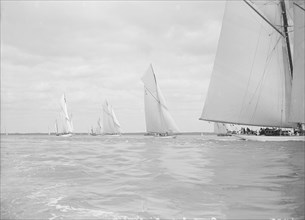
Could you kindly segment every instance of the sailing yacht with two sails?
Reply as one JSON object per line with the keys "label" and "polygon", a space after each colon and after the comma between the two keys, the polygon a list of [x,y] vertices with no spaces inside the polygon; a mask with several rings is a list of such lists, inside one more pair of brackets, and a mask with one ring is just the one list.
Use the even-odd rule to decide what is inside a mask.
{"label": "sailing yacht with two sails", "polygon": [[180,131],[179,130],[175,122],[169,112],[162,93],[159,87],[152,65],[150,65],[148,69],[141,79],[144,84],[144,96],[145,110],[146,128],[147,134],[145,135],[150,135],[158,137],[176,137],[174,134]]}
{"label": "sailing yacht with two sails", "polygon": [[72,115],[69,116],[67,108],[66,98],[65,94],[63,94],[60,101],[60,107],[61,111],[60,112],[63,129],[62,133],[59,133],[58,130],[58,126],[57,121],[56,119],[55,126],[56,132],[56,136],[67,137],[71,137],[73,133],[73,128]]}
{"label": "sailing yacht with two sails", "polygon": [[100,135],[102,131],[102,127],[100,117],[97,122],[97,126],[95,130],[94,130],[92,126],[91,128],[91,132],[89,134],[93,136],[95,136]]}
{"label": "sailing yacht with two sails", "polygon": [[120,123],[119,122],[114,112],[113,107],[109,104],[107,100],[105,100],[103,104],[103,135],[120,136],[122,132]]}
{"label": "sailing yacht with two sails", "polygon": [[[272,1],[265,0],[253,1],[242,0],[244,1],[227,1],[216,55],[211,79],[205,104],[200,119],[208,121],[233,124],[264,127],[291,128],[304,127],[305,119],[304,106],[305,100],[304,49],[304,1],[290,1],[288,6],[284,0]],[[286,141],[290,140],[305,141],[305,136],[264,136],[244,135],[239,137],[250,140],[273,141]],[[288,15],[293,15],[290,20]]]}

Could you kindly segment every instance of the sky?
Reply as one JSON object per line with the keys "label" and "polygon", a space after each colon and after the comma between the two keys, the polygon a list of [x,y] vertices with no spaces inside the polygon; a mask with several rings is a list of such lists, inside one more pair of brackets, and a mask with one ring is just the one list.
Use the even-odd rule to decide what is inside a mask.
{"label": "sky", "polygon": [[225,3],[225,1],[200,1],[1,1],[1,131],[14,132],[53,132],[55,123],[59,118],[61,96],[65,92],[69,113],[72,113],[75,132],[86,132],[97,125],[98,118],[102,117],[102,104],[106,98],[113,108],[124,132],[145,132],[144,89],[141,77],[152,63],[161,90],[165,98],[169,111],[181,131],[186,132],[196,131],[203,132],[212,131],[212,124],[199,120],[207,93],[220,32]]}

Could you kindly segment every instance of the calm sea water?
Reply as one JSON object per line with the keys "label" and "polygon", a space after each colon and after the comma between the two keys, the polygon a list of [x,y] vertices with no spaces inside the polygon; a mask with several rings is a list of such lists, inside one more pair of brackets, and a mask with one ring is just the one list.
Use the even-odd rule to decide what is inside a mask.
{"label": "calm sea water", "polygon": [[63,138],[52,136],[9,135],[1,137],[1,219],[142,219],[280,219],[304,219],[304,142],[269,142],[265,143],[240,141],[230,137],[183,135],[173,139],[163,139],[140,136],[105,137],[99,136],[75,136],[71,138]]}

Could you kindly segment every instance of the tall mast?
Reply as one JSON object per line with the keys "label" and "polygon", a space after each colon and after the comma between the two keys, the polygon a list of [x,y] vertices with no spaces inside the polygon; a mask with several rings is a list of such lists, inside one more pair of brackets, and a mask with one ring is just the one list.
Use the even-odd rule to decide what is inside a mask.
{"label": "tall mast", "polygon": [[242,0],[250,7],[264,20],[276,30],[280,35],[284,37],[286,42],[288,55],[290,71],[291,73],[291,77],[293,77],[293,67],[291,51],[289,39],[288,30],[288,21],[286,11],[285,0],[280,0],[281,7],[282,11],[283,21],[284,33],[283,33],[278,29],[266,18],[257,10],[246,0]]}
{"label": "tall mast", "polygon": [[283,25],[285,37],[287,48],[289,63],[291,73],[291,77],[293,77],[293,67],[291,51],[289,39],[288,28],[288,21],[286,11],[285,1],[284,0],[280,0],[281,7],[282,11],[283,21]]}

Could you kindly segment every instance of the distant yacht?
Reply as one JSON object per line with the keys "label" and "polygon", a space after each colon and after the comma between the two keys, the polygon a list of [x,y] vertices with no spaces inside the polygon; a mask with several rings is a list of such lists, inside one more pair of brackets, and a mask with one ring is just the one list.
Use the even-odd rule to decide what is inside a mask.
{"label": "distant yacht", "polygon": [[66,137],[71,137],[73,133],[73,127],[72,118],[72,114],[70,117],[68,114],[66,99],[65,94],[63,94],[61,98],[60,103],[61,111],[60,111],[62,122],[63,127],[63,131],[62,133],[58,133],[58,129],[57,120],[55,125],[56,129],[56,134],[57,136]]}
{"label": "distant yacht", "polygon": [[103,127],[103,135],[109,135],[116,136],[120,136],[122,131],[121,130],[121,126],[116,116],[112,107],[108,102],[106,99],[103,104],[103,126],[100,127]]}
{"label": "distant yacht", "polygon": [[150,135],[160,137],[176,137],[174,133],[180,132],[175,122],[169,112],[162,93],[157,83],[157,80],[151,64],[148,69],[144,75],[143,74],[142,80],[144,84],[144,96],[145,110],[146,128],[147,134],[145,135]]}
{"label": "distant yacht", "polygon": [[97,126],[95,130],[94,130],[92,126],[91,129],[90,135],[95,136],[100,135],[102,131],[102,127],[100,119],[100,117],[97,122]]}
{"label": "distant yacht", "polygon": [[90,135],[92,136],[96,136],[97,135],[94,131],[93,127],[91,127],[91,130]]}

